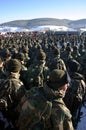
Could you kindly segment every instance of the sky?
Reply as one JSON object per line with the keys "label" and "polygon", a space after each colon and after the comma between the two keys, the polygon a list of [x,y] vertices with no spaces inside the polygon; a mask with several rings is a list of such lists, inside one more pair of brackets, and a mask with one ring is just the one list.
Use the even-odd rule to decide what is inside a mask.
{"label": "sky", "polygon": [[17,20],[25,20],[29,19],[27,20],[38,18],[55,18],[62,19],[77,20],[86,18],[86,0],[0,0],[0,23],[1,23]]}

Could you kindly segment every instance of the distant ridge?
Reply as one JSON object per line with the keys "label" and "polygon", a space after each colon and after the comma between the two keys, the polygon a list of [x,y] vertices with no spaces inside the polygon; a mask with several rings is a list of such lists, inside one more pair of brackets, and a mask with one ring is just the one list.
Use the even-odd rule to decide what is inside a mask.
{"label": "distant ridge", "polygon": [[0,25],[1,26],[16,27],[20,27],[29,29],[32,28],[40,26],[48,25],[59,26],[65,26],[76,29],[82,28],[86,27],[86,19],[74,20],[63,19],[49,18],[36,18],[38,19],[24,20],[16,20],[8,22],[1,24]]}

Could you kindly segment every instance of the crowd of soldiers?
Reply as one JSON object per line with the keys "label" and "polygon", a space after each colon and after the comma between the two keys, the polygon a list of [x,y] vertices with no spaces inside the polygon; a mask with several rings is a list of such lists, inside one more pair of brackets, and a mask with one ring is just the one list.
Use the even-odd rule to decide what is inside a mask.
{"label": "crowd of soldiers", "polygon": [[[4,36],[0,37],[0,129],[3,130],[39,130],[76,130],[77,128],[78,123],[80,120],[80,110],[82,105],[86,100],[86,36],[84,35],[72,35],[74,34],[67,35],[63,35],[43,33],[39,33],[35,32],[37,33],[27,33],[29,34],[21,33],[16,33],[8,34],[5,38]],[[41,129],[41,125],[36,124],[32,127],[27,125],[26,129],[21,128],[22,124],[22,121],[19,125],[18,122],[19,117],[21,117],[19,112],[17,109],[17,107],[25,93],[30,91],[30,90],[34,88],[43,88],[43,96],[52,101],[52,110],[50,118],[51,122],[50,129],[48,126],[46,122]],[[31,117],[28,117],[28,121],[29,119]],[[49,120],[45,121],[48,122]],[[41,100],[39,103],[40,104]]]}

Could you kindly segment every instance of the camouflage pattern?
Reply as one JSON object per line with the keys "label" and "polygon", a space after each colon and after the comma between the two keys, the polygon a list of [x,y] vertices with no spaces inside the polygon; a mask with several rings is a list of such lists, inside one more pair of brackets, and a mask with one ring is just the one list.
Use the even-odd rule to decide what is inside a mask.
{"label": "camouflage pattern", "polygon": [[57,69],[66,70],[66,66],[64,62],[61,58],[55,57],[51,62],[49,67],[52,72],[53,69]]}
{"label": "camouflage pattern", "polygon": [[46,64],[46,60],[44,59],[46,59],[46,55],[42,49],[38,49],[35,55],[35,58],[34,59],[35,63],[32,63],[27,70],[28,71],[24,71],[21,77],[21,78],[25,85],[26,89],[29,89],[33,87],[43,86],[44,79],[45,81],[49,72],[48,67],[44,64]]}
{"label": "camouflage pattern", "polygon": [[25,65],[25,57],[24,53],[21,52],[16,55],[16,59],[18,59],[21,63],[21,71],[26,70],[27,70],[27,67]]}
{"label": "camouflage pattern", "polygon": [[60,54],[60,49],[56,47],[53,47],[52,52],[52,56],[49,64],[49,68],[52,72],[53,69],[57,69],[66,70],[66,67],[64,61],[61,59]]}
{"label": "camouflage pattern", "polygon": [[21,78],[23,81],[27,90],[33,87],[43,86],[43,83],[47,78],[49,74],[49,70],[48,67],[45,66],[44,63],[45,65],[44,61],[40,61],[40,62],[35,63],[37,64],[32,64],[28,69],[28,70],[23,72]]}
{"label": "camouflage pattern", "polygon": [[7,77],[6,72],[5,74],[4,70],[2,66],[0,69],[0,88],[1,86],[3,83],[3,82]]}
{"label": "camouflage pattern", "polygon": [[67,65],[68,60],[73,58],[72,53],[72,47],[68,46],[67,48],[66,46],[66,50],[62,52],[61,53],[61,57],[62,59],[65,63]]}
{"label": "camouflage pattern", "polygon": [[66,105],[69,109],[70,110],[73,117],[72,118],[74,127],[76,128],[78,121],[79,120],[77,116],[77,112],[81,105],[84,99],[84,97],[86,93],[86,84],[85,83],[82,75],[78,73],[71,73],[71,79],[69,87],[67,90],[66,94],[64,98],[64,101]]}
{"label": "camouflage pattern", "polygon": [[[38,64],[35,64],[35,55],[37,55],[39,50],[42,49],[42,53],[43,51],[46,53],[46,56],[41,55],[38,57],[38,61],[41,61],[40,58],[45,60],[45,58],[46,58],[46,61],[47,65],[50,65],[51,61],[55,58],[55,52],[53,55],[54,50],[57,46],[61,48],[61,57],[65,63],[67,59],[71,58],[72,55],[70,54],[73,52],[69,53],[67,53],[65,54],[66,47],[72,45],[70,46],[72,47],[76,45],[79,47],[77,48],[76,46],[76,53],[78,48],[79,49],[80,44],[83,44],[84,42],[85,51],[86,49],[86,39],[85,35],[71,34],[72,35],[68,34],[58,35],[58,33],[57,32],[53,32],[53,34],[51,30],[51,32],[47,32],[43,33],[39,32],[33,32],[29,33],[25,32],[26,33],[22,32],[18,33],[19,32],[13,33],[10,32],[6,34],[6,37],[2,36],[0,38],[0,54],[3,58],[5,60],[5,64],[11,57],[11,56],[15,58],[15,55],[19,53],[19,52],[23,52],[25,55],[25,62],[27,66],[31,66],[29,65],[34,64],[34,66],[38,66]],[[83,62],[81,61],[83,64],[82,66],[83,66],[82,72],[86,79],[86,68],[85,59],[83,59]],[[82,56],[82,52],[78,52],[81,53],[81,56],[79,54],[77,58],[76,56],[75,59],[79,59]],[[25,85],[26,81],[25,79],[28,79],[26,75],[24,79],[24,81],[23,79]],[[43,75],[42,74],[42,79],[44,79],[46,81],[45,75]],[[28,53],[29,52],[30,59],[28,62]],[[30,87],[28,83],[27,88]],[[78,54],[75,53],[73,56]],[[26,70],[24,73],[25,73],[24,75],[26,74]],[[25,70],[24,68],[23,66],[23,70]],[[8,49],[7,51],[5,50]],[[37,86],[38,88],[38,83]],[[70,45],[68,45],[69,43]],[[62,45],[62,49],[61,47]],[[70,52],[70,50],[68,51]],[[26,55],[27,53],[27,57]],[[44,58],[42,57],[46,57]],[[44,72],[42,73],[44,74]],[[45,74],[47,74],[46,72]],[[21,75],[23,75],[22,73]],[[43,83],[42,81],[41,83]],[[86,58],[86,55],[85,56]],[[35,84],[35,81],[34,82]]]}
{"label": "camouflage pattern", "polygon": [[81,56],[79,61],[81,65],[82,69],[82,71],[81,71],[85,78],[85,83],[86,81],[86,53],[82,56]]}
{"label": "camouflage pattern", "polygon": [[0,57],[0,87],[3,82],[7,77],[7,76],[4,69],[4,64],[3,66],[4,63]]}
{"label": "camouflage pattern", "polygon": [[[70,112],[65,105],[62,99],[63,97],[63,95],[61,91],[60,90],[54,91],[47,86],[44,87],[45,93],[45,94],[48,98],[48,99],[52,101],[52,111],[50,119],[50,126],[49,130],[74,130],[71,119],[72,117]],[[48,129],[47,127],[46,129]]]}
{"label": "camouflage pattern", "polygon": [[75,60],[79,61],[80,56],[81,56],[78,49],[78,46],[74,46],[73,49],[72,55]]}
{"label": "camouflage pattern", "polygon": [[0,69],[0,79],[6,79],[6,72],[5,74],[4,70],[2,66]]}
{"label": "camouflage pattern", "polygon": [[43,73],[42,75],[43,71],[43,68],[39,66],[35,65],[37,66],[32,66],[34,65],[30,66],[26,72],[25,74],[24,72],[23,79],[23,80],[25,84],[26,89],[29,89],[36,86],[41,86],[43,83]]}
{"label": "camouflage pattern", "polygon": [[[72,117],[69,110],[66,107],[62,99],[63,95],[60,91],[54,91],[51,89],[45,84],[44,83],[44,87],[40,88],[33,88],[28,91],[27,95],[28,99],[23,98],[22,101],[23,102],[24,100],[23,106],[22,104],[20,108],[20,104],[18,107],[20,111],[20,113],[21,113],[18,121],[19,129],[22,130],[28,129],[29,130],[74,130],[73,127],[72,123],[71,118]],[[20,109],[21,107],[22,109],[21,111]]]}
{"label": "camouflage pattern", "polygon": [[53,104],[49,101],[47,101],[43,94],[43,87],[37,88],[33,87],[35,88],[30,89],[21,100],[20,104],[18,104],[17,109],[19,110],[20,114],[18,121],[18,125],[20,130],[27,130],[25,129],[32,130],[42,130],[42,129],[44,130],[44,124],[45,126],[44,122],[46,119],[46,122],[49,118],[51,113],[52,105]]}
{"label": "camouflage pattern", "polygon": [[[3,100],[6,105],[3,105],[6,107],[2,109],[5,110],[5,114],[7,115],[5,115],[8,120],[9,118],[9,121],[13,121],[12,122],[15,126],[15,122],[18,117],[18,112],[16,111],[15,110],[16,105],[17,105],[21,98],[24,94],[25,93],[25,89],[23,84],[19,79],[19,74],[13,74],[13,73],[7,78],[9,79],[6,79],[3,83],[3,84],[0,89],[0,101],[1,101]],[[14,113],[16,112],[16,116]]]}

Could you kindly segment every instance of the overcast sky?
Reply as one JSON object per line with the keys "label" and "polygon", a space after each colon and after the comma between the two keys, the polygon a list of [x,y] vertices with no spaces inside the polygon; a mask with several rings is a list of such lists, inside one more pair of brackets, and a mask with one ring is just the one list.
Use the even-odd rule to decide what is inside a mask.
{"label": "overcast sky", "polygon": [[86,18],[86,0],[0,0],[0,23],[9,22],[9,21],[18,20],[26,19],[43,18],[53,18],[66,19],[75,20],[82,19]]}

